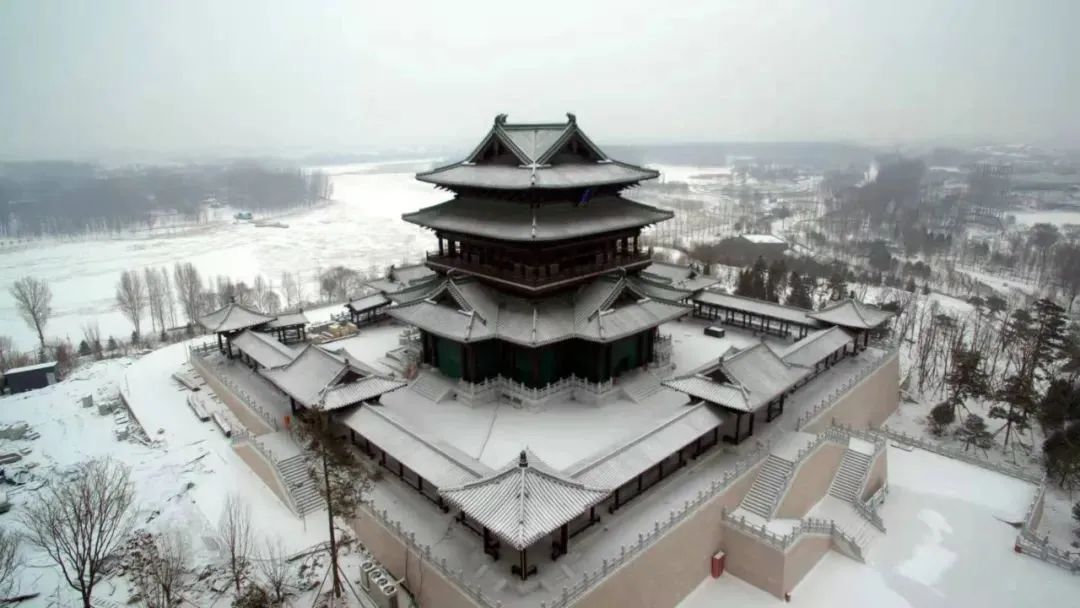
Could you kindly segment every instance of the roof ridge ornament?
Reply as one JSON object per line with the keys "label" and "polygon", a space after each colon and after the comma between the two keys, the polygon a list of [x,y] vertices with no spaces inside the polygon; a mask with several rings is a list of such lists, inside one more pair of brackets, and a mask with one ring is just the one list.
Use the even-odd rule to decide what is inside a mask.
{"label": "roof ridge ornament", "polygon": [[509,114],[503,113],[499,113],[501,114],[497,114],[494,120],[494,125],[501,126],[505,125]]}
{"label": "roof ridge ornament", "polygon": [[576,115],[573,113],[567,112],[566,114],[568,121],[568,125],[576,125]]}
{"label": "roof ridge ornament", "polygon": [[518,467],[523,468],[529,466],[528,461],[527,455],[527,451],[523,449],[519,455]]}

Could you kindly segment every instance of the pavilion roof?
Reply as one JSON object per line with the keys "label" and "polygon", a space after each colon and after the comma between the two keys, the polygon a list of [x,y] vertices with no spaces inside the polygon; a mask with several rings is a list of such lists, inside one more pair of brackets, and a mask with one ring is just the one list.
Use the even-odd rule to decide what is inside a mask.
{"label": "pavilion roof", "polygon": [[462,186],[511,190],[574,188],[605,185],[630,185],[643,180],[657,178],[659,172],[610,159],[579,127],[574,116],[568,113],[566,123],[507,123],[505,114],[497,116],[492,127],[466,160],[416,175],[418,180],[449,187]]}
{"label": "pavilion roof", "polygon": [[772,401],[810,373],[809,368],[785,363],[764,341],[753,346],[723,357],[717,363],[700,370],[696,373],[671,379],[662,383],[667,387],[733,410],[743,412],[752,412]]}
{"label": "pavilion roof", "polygon": [[424,264],[415,264],[398,267],[391,266],[386,276],[366,282],[368,286],[388,295],[392,295],[421,286],[435,279],[437,275]]}
{"label": "pavilion roof", "polygon": [[388,305],[392,302],[383,292],[375,293],[351,300],[346,303],[346,307],[356,312],[361,312]]}
{"label": "pavilion roof", "polygon": [[449,201],[401,216],[406,221],[435,230],[464,233],[511,241],[548,241],[574,238],[654,224],[672,218],[674,213],[615,196],[599,196],[582,205],[574,199],[534,206],[508,201],[464,196],[460,196]]}
{"label": "pavilion roof", "polygon": [[688,265],[682,265],[663,262],[654,262],[641,271],[641,279],[647,281],[664,285],[667,287],[693,293],[707,288],[718,283],[720,279],[702,274],[699,270]]}
{"label": "pavilion roof", "polygon": [[833,303],[819,311],[810,313],[809,316],[822,322],[854,329],[871,329],[880,326],[892,317],[893,313],[865,304],[853,299],[848,298]]}
{"label": "pavilion roof", "polygon": [[198,318],[199,324],[209,331],[215,333],[231,332],[259,326],[273,321],[275,317],[266,315],[237,303],[231,300],[226,306]]}
{"label": "pavilion roof", "polygon": [[830,355],[851,343],[853,339],[851,335],[841,327],[834,326],[829,328],[815,331],[790,346],[780,354],[782,359],[789,364],[807,367],[812,367]]}
{"label": "pavilion roof", "polygon": [[571,295],[558,295],[536,300],[520,298],[495,290],[477,281],[450,279],[427,299],[390,309],[389,314],[402,321],[438,335],[460,342],[473,342],[495,338],[527,346],[536,346],[572,338],[579,338],[596,342],[609,342],[656,326],[686,314],[687,306],[640,297],[625,278],[606,276],[595,279]]}
{"label": "pavilion roof", "polygon": [[298,355],[297,351],[280,342],[273,337],[264,333],[249,330],[244,331],[233,339],[232,343],[240,350],[265,368],[279,367],[288,364]]}
{"label": "pavilion roof", "polygon": [[724,419],[718,408],[707,403],[700,403],[682,409],[658,426],[626,442],[622,442],[610,450],[598,455],[594,455],[569,467],[566,471],[572,479],[592,486],[615,489],[669,457],[674,452],[684,447],[722,424]]}
{"label": "pavilion roof", "polygon": [[456,487],[442,489],[440,493],[447,501],[518,550],[525,549],[603,500],[610,490],[591,487],[568,478],[548,467],[528,450],[523,450],[519,457],[491,475]]}
{"label": "pavilion roof", "polygon": [[[343,356],[309,344],[290,363],[277,368],[261,370],[260,373],[280,389],[305,407],[312,409],[332,410],[353,405],[405,386],[405,382],[375,375],[368,375],[368,371],[355,366]],[[343,381],[349,376],[351,381]]]}
{"label": "pavilion roof", "polygon": [[294,327],[307,325],[308,321],[306,317],[302,311],[295,311],[297,312],[284,313],[277,316],[267,324],[267,328],[276,329],[288,327]]}
{"label": "pavilion roof", "polygon": [[820,327],[820,323],[813,315],[813,311],[792,306],[783,305],[759,299],[708,291],[703,291],[693,297],[696,302],[767,317],[809,327]]}

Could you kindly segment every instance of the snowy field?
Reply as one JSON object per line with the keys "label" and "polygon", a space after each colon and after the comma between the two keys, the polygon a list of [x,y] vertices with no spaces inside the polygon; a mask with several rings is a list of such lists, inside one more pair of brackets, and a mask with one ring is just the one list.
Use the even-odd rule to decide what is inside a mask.
{"label": "snowy field", "polygon": [[[889,533],[869,547],[866,565],[830,551],[792,592],[792,606],[844,608],[979,606],[983,608],[1059,605],[1080,590],[1080,578],[1052,565],[1012,552],[1017,530],[1006,522],[1022,519],[1035,488],[1021,481],[918,449],[910,452],[891,446],[888,453],[889,495],[880,511]],[[679,605],[683,608],[711,608],[717,606],[763,607],[784,605],[783,601],[728,574],[718,579],[707,579]]]}
{"label": "snowy field", "polygon": [[[401,214],[448,199],[448,194],[414,179],[415,171],[431,167],[431,159],[390,163],[368,163],[318,168],[332,175],[333,202],[277,218],[289,225],[287,229],[255,227],[251,224],[222,221],[167,234],[72,241],[45,240],[14,245],[0,251],[0,325],[0,335],[10,335],[21,349],[33,348],[37,337],[17,315],[7,287],[22,276],[31,275],[47,280],[52,286],[54,315],[47,328],[47,338],[69,337],[75,345],[82,337],[82,324],[98,321],[105,336],[127,337],[132,326],[115,307],[115,287],[122,270],[170,266],[177,262],[192,262],[204,277],[225,276],[250,283],[259,273],[279,286],[281,271],[299,272],[306,285],[305,297],[316,298],[314,280],[319,270],[339,264],[363,272],[384,271],[387,265],[420,261],[425,250],[435,248],[430,232],[400,220]],[[723,167],[658,167],[668,179],[688,179],[690,175],[721,172]]]}
{"label": "snowy field", "polygon": [[[252,506],[253,524],[261,538],[280,537],[288,552],[299,552],[323,542],[326,537],[325,521],[311,514],[306,522],[294,516],[236,455],[228,442],[211,422],[198,422],[185,403],[187,392],[169,378],[185,359],[184,343],[161,349],[138,360],[120,359],[90,364],[60,383],[47,388],[0,399],[0,424],[24,422],[41,436],[34,440],[14,441],[0,440],[0,452],[6,453],[29,447],[30,451],[20,462],[4,466],[9,475],[24,468],[34,473],[34,481],[9,491],[14,509],[2,516],[3,526],[14,530],[16,514],[42,482],[57,479],[68,467],[91,458],[108,456],[129,466],[136,493],[137,527],[152,532],[179,530],[191,545],[192,567],[212,566],[215,574],[187,596],[197,606],[229,606],[232,597],[211,590],[224,571],[216,527],[227,494],[236,493]],[[38,592],[43,595],[19,606],[73,606],[75,597],[44,554],[23,546],[27,562],[18,583],[22,593]],[[80,401],[85,395],[93,395],[96,403],[116,397],[121,387],[126,386],[135,414],[153,441],[151,445],[115,439],[113,414],[100,415],[96,408],[82,408]],[[126,605],[131,590],[123,579],[111,578],[102,583],[95,595]]]}
{"label": "snowy field", "polygon": [[1007,211],[1008,215],[1012,215],[1016,217],[1016,224],[1024,226],[1030,226],[1039,223],[1048,223],[1056,225],[1060,228],[1065,225],[1070,224],[1080,225],[1080,210],[1044,210],[1040,211]]}
{"label": "snowy field", "polygon": [[0,253],[0,309],[0,335],[11,335],[20,348],[29,349],[36,343],[36,336],[17,315],[7,287],[22,276],[33,275],[51,283],[54,315],[47,329],[47,337],[67,337],[77,344],[81,337],[84,322],[99,321],[103,335],[128,336],[132,325],[114,308],[116,283],[122,270],[166,266],[191,261],[205,278],[221,275],[250,283],[259,273],[279,285],[281,271],[299,272],[307,284],[306,296],[315,297],[313,280],[319,270],[340,264],[364,272],[407,260],[416,261],[434,242],[426,231],[400,220],[400,214],[446,199],[446,195],[414,180],[412,173],[349,174],[333,176],[334,201],[281,218],[290,228],[258,228],[249,223],[220,222],[168,235],[77,241],[39,241],[12,246]]}

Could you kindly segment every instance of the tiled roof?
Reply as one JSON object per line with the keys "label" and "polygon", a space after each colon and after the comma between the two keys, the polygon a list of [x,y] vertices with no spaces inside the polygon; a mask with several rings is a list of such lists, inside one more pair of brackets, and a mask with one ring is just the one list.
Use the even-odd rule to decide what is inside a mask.
{"label": "tiled roof", "polygon": [[297,356],[297,351],[283,344],[271,336],[263,333],[250,330],[246,330],[231,340],[233,345],[253,359],[260,365],[266,368],[273,368],[285,365],[292,361]]}
{"label": "tiled roof", "polygon": [[362,406],[340,418],[341,422],[388,453],[429,482],[439,488],[454,486],[492,474],[492,469],[448,446],[433,440],[405,426],[380,406]]}
{"label": "tiled roof", "polygon": [[265,327],[272,329],[304,325],[308,323],[306,316],[301,312],[294,312],[279,315]]}
{"label": "tiled roof", "polygon": [[684,408],[671,418],[650,431],[599,456],[593,456],[570,467],[566,471],[571,478],[584,484],[614,490],[669,457],[673,453],[724,423],[723,415],[712,405],[703,403]]}
{"label": "tiled roof", "polygon": [[856,329],[867,329],[876,328],[890,319],[894,314],[852,299],[844,299],[827,306],[819,311],[811,313],[809,316],[825,323]]}
{"label": "tiled roof", "polygon": [[475,281],[447,281],[442,290],[430,296],[437,299],[443,292],[452,297],[453,305],[430,299],[390,309],[389,314],[401,321],[455,341],[472,342],[496,338],[527,346],[535,346],[576,337],[596,342],[609,342],[654,327],[688,313],[687,307],[667,302],[638,298],[612,305],[628,287],[625,280],[608,277],[599,277],[572,296],[560,295],[538,300],[528,300],[501,293]]}
{"label": "tiled roof", "polygon": [[436,273],[422,264],[416,264],[399,267],[391,267],[386,276],[369,281],[366,285],[388,295],[392,295],[421,286],[437,278]]}
{"label": "tiled roof", "polygon": [[565,123],[521,124],[506,123],[505,115],[496,116],[495,123],[471,154],[463,161],[418,174],[417,180],[449,187],[460,186],[519,190],[539,188],[557,189],[607,185],[631,184],[660,176],[657,171],[611,160],[579,128],[572,114]]}
{"label": "tiled roof", "polygon": [[524,450],[519,457],[497,472],[484,478],[439,491],[446,500],[518,550],[525,549],[603,500],[610,492],[605,489],[595,488],[567,478],[547,467],[532,453]]}
{"label": "tiled roof", "polygon": [[347,308],[357,312],[361,312],[387,305],[392,302],[384,293],[379,292],[349,301],[346,305]]}
{"label": "tiled roof", "polygon": [[[784,362],[772,349],[762,342],[723,358],[714,365],[691,375],[674,378],[663,383],[667,387],[737,411],[748,412],[760,408],[780,395],[809,374],[809,369]],[[715,380],[709,375],[718,371],[723,376],[724,380]]]}
{"label": "tiled roof", "polygon": [[841,327],[835,326],[830,328],[813,332],[804,338],[793,344],[780,354],[782,359],[789,364],[807,367],[812,367],[830,355],[853,342],[853,337]]}
{"label": "tiled roof", "polygon": [[747,312],[810,327],[819,327],[820,323],[812,315],[813,311],[747,297],[719,293],[711,291],[705,291],[694,296],[693,300],[704,304],[716,306],[734,310]]}
{"label": "tiled roof", "polygon": [[[305,407],[314,409],[331,410],[352,405],[405,386],[403,382],[379,376],[367,375],[365,370],[354,366],[342,356],[314,345],[308,345],[287,365],[272,369],[261,370],[260,373],[280,389]],[[339,382],[350,371],[358,378],[350,382]]]}
{"label": "tiled roof", "polygon": [[259,326],[271,322],[275,317],[266,315],[234,302],[231,302],[225,306],[217,310],[202,316],[198,320],[199,324],[210,332],[219,333],[235,331]]}
{"label": "tiled roof", "polygon": [[696,292],[709,287],[718,283],[718,278],[705,275],[690,266],[660,262],[654,262],[642,271],[641,278],[649,282],[663,284],[668,287],[691,292]]}
{"label": "tiled roof", "polygon": [[616,196],[600,196],[583,205],[571,200],[549,203],[534,207],[520,202],[468,197],[460,197],[401,216],[406,221],[436,230],[466,233],[513,241],[548,241],[575,238],[594,234],[644,226],[664,221],[673,217],[673,213]]}

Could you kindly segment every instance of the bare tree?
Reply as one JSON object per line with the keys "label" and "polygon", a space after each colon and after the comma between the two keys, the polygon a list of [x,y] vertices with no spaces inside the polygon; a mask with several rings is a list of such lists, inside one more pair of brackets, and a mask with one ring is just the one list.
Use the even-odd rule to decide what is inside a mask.
{"label": "bare tree", "polygon": [[43,550],[59,567],[67,583],[81,595],[84,608],[91,608],[91,593],[101,579],[104,563],[130,533],[132,523],[134,494],[128,467],[105,458],[80,463],[69,477],[39,490],[21,515],[27,542]]}
{"label": "bare tree", "polygon": [[260,559],[257,563],[258,570],[270,594],[271,601],[276,605],[283,605],[288,594],[291,590],[289,560],[280,537],[275,538],[266,540],[260,554]]}
{"label": "bare tree", "polygon": [[149,542],[142,549],[136,560],[135,567],[137,581],[143,596],[143,600],[149,608],[169,608],[179,599],[188,571],[188,563],[190,555],[189,546],[185,537],[178,530],[172,529],[155,536],[148,536]]}
{"label": "bare tree", "polygon": [[286,307],[289,310],[296,310],[300,305],[302,301],[302,295],[300,283],[294,274],[283,270],[281,278],[282,282],[282,291],[284,291]]}
{"label": "bare tree", "polygon": [[9,367],[7,363],[9,359],[14,352],[14,343],[11,337],[6,335],[0,335],[0,368],[6,369]]}
{"label": "bare tree", "polygon": [[9,290],[20,315],[27,324],[37,332],[42,350],[45,350],[44,330],[52,313],[51,304],[52,295],[51,290],[47,282],[30,276],[26,276],[16,281]]}
{"label": "bare tree", "polygon": [[171,284],[169,270],[165,267],[161,267],[160,272],[162,289],[163,293],[165,318],[167,322],[166,328],[176,326],[176,313],[175,298]]}
{"label": "bare tree", "polygon": [[101,339],[100,327],[97,321],[82,324],[82,332],[85,341],[90,348],[96,359],[101,359],[103,350]]}
{"label": "bare tree", "polygon": [[164,314],[164,308],[165,308],[163,287],[161,283],[161,275],[157,270],[147,267],[144,271],[144,281],[146,288],[147,302],[153,330],[156,332],[159,326],[163,330],[165,329]]}
{"label": "bare tree", "polygon": [[[22,561],[19,555],[19,536],[0,527],[0,598],[6,597],[15,586],[15,575],[22,565]],[[0,603],[4,603],[1,598]]]}
{"label": "bare tree", "polygon": [[191,262],[179,263],[174,266],[174,281],[178,299],[189,323],[195,323],[200,314],[203,291],[202,281],[198,271]]}
{"label": "bare tree", "polygon": [[116,306],[133,324],[134,332],[136,336],[142,335],[140,331],[142,314],[147,304],[147,294],[146,289],[139,272],[127,270],[122,273],[116,288]]}
{"label": "bare tree", "polygon": [[224,542],[227,553],[229,571],[233,579],[237,595],[241,593],[241,585],[247,575],[252,546],[252,538],[250,506],[244,502],[235,494],[230,494],[226,499],[223,511],[219,523],[219,532]]}

